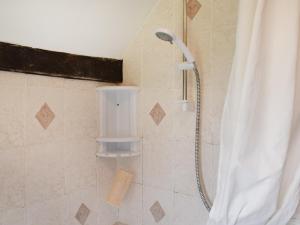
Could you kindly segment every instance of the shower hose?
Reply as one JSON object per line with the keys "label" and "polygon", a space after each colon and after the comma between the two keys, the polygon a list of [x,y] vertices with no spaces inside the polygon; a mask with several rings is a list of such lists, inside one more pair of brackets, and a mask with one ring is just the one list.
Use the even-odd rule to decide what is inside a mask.
{"label": "shower hose", "polygon": [[201,166],[201,162],[200,143],[200,99],[201,95],[200,90],[200,75],[195,62],[194,64],[194,68],[193,70],[195,74],[196,80],[196,118],[195,139],[195,167],[197,184],[200,196],[203,203],[205,207],[208,211],[210,211],[212,204],[209,199],[206,191],[204,182],[203,178],[203,174]]}

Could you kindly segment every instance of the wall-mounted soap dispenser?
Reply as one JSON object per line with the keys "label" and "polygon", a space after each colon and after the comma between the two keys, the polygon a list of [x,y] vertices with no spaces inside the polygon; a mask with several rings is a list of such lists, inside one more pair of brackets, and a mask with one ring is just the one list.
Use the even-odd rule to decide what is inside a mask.
{"label": "wall-mounted soap dispenser", "polygon": [[138,136],[137,121],[137,100],[139,91],[138,87],[130,86],[106,86],[97,88],[99,108],[100,136],[97,140],[99,147],[97,154],[100,157],[127,157],[140,155],[140,137]]}

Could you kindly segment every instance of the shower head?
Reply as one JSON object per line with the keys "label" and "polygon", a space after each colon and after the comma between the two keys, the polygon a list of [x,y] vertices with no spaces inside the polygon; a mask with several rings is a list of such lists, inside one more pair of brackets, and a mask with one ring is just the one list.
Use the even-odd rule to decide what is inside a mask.
{"label": "shower head", "polygon": [[160,29],[155,32],[157,33],[155,33],[158,38],[164,41],[167,41],[171,43],[172,44],[174,39],[175,39],[173,34],[171,33],[167,30],[163,29]]}
{"label": "shower head", "polygon": [[171,44],[175,43],[183,53],[188,63],[194,63],[195,61],[191,53],[187,47],[182,41],[182,40],[176,37],[173,33],[166,29],[158,29],[155,33],[158,38],[164,41],[170,42]]}

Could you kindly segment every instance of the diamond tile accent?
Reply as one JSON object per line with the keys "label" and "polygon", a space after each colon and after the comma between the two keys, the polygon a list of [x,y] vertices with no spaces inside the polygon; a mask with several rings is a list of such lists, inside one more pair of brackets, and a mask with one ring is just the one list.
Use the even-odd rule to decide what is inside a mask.
{"label": "diamond tile accent", "polygon": [[154,107],[152,109],[150,113],[149,113],[153,120],[156,124],[158,126],[166,115],[165,111],[163,109],[160,105],[159,103],[156,103]]}
{"label": "diamond tile accent", "polygon": [[40,109],[37,113],[35,117],[37,117],[36,118],[44,129],[47,129],[55,117],[55,115],[54,113],[47,104],[46,102]]}
{"label": "diamond tile accent", "polygon": [[116,225],[128,225],[119,221],[113,224]]}
{"label": "diamond tile accent", "polygon": [[191,20],[194,19],[194,18],[198,12],[201,7],[201,4],[196,0],[189,0],[187,4],[187,15]]}
{"label": "diamond tile accent", "polygon": [[154,219],[156,223],[160,222],[165,216],[165,213],[163,209],[158,201],[157,201],[151,206],[150,211],[151,212]]}
{"label": "diamond tile accent", "polygon": [[84,204],[82,203],[77,212],[75,216],[75,217],[81,225],[84,225],[90,213],[90,211],[88,207]]}

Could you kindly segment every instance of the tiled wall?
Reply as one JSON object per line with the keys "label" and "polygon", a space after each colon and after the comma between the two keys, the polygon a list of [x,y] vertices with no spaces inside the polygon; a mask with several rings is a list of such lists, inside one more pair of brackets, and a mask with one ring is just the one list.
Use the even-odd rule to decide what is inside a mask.
{"label": "tiled wall", "polygon": [[[194,168],[194,136],[195,116],[194,112],[182,112],[179,102],[181,94],[181,75],[175,67],[181,58],[180,52],[174,47],[155,38],[154,30],[159,27],[167,27],[180,35],[181,19],[181,0],[160,0],[149,16],[142,29],[129,47],[124,58],[125,84],[133,84],[141,87],[140,117],[140,130],[143,137],[143,153],[140,157],[124,159],[96,159],[95,155],[96,147],[95,138],[97,134],[97,107],[95,87],[105,85],[95,82],[60,79],[0,71],[0,225],[79,225],[80,221],[86,225],[112,225],[117,221],[130,225],[194,225],[205,224],[207,213],[202,205],[196,188]],[[203,73],[202,86],[202,144],[205,179],[211,198],[214,195],[219,145],[219,124],[232,58],[237,7],[237,0],[199,0],[202,6],[199,12],[189,24],[189,45]],[[104,199],[108,192],[115,172],[119,168],[130,170],[135,174],[135,180],[121,208],[117,210],[104,203]],[[42,127],[36,117],[37,113],[46,102],[54,117],[48,126]],[[194,84],[193,74],[189,75],[189,98],[194,99]]]}
{"label": "tiled wall", "polygon": [[[181,36],[182,0],[160,0],[148,18],[143,28],[129,47],[124,58],[125,84],[137,85],[141,87],[140,118],[140,129],[143,136],[143,156],[136,159],[119,160],[116,166],[132,170],[136,175],[135,182],[119,212],[119,221],[126,224],[135,225],[153,225],[157,224],[166,225],[194,225],[205,224],[208,215],[201,202],[196,186],[194,167],[194,138],[195,112],[182,112],[180,103],[182,78],[176,67],[182,56],[175,46],[170,45],[157,39],[154,34],[155,29],[162,27],[168,28]],[[201,110],[202,115],[201,136],[202,160],[206,183],[210,197],[213,198],[215,193],[218,157],[220,121],[231,65],[234,48],[237,8],[238,0],[199,0],[201,8],[193,20],[189,20],[188,35],[189,47],[194,55],[202,72],[201,99],[202,103]],[[194,100],[195,82],[192,72],[189,76],[189,99]],[[163,113],[154,113],[156,120],[152,120],[153,107],[158,103]],[[153,217],[153,206],[156,212]],[[157,222],[156,216],[161,219]],[[157,201],[160,207],[156,206]]]}
{"label": "tiled wall", "polygon": [[[104,225],[113,224],[117,218],[117,210],[113,209],[104,203],[103,199],[110,185],[108,177],[112,177],[113,166],[106,162],[95,158],[96,147],[95,138],[97,134],[97,105],[95,88],[103,84],[95,82],[61,79],[7,72],[0,71],[0,203],[0,225],[79,225],[78,219],[86,224],[93,225],[99,224]],[[54,118],[46,129],[40,124],[36,117],[37,113],[46,102],[53,113]]]}

